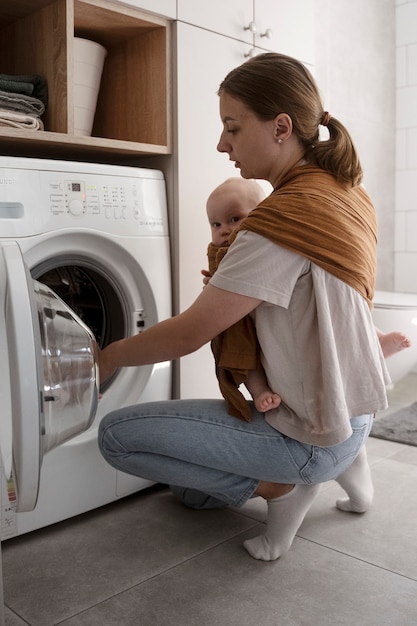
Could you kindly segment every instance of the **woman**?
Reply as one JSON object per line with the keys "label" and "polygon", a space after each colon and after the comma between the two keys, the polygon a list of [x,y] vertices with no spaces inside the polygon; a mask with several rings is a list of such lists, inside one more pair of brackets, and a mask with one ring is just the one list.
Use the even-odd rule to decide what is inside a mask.
{"label": "woman", "polygon": [[[301,63],[284,55],[268,53],[253,58],[229,73],[218,89],[223,129],[217,149],[229,155],[243,178],[266,179],[275,189],[239,226],[239,231],[212,279],[189,309],[139,335],[113,343],[101,352],[100,370],[103,381],[117,368],[175,359],[194,351],[247,315],[252,314],[269,387],[278,391],[283,401],[278,408],[262,415],[253,406],[250,423],[229,416],[223,400],[180,400],[142,404],[111,413],[102,421],[99,438],[102,455],[117,469],[169,485],[190,506],[202,508],[230,504],[241,506],[256,494],[268,500],[267,533],[243,543],[251,557],[273,561],[287,551],[322,482],[336,478],[351,496],[337,505],[344,510],[363,511],[371,503],[373,489],[364,446],[375,412],[387,407],[385,386],[389,379],[370,313],[375,279],[376,253],[376,223],[374,207],[361,184],[362,170],[349,134],[340,122],[324,111],[313,77]],[[319,142],[319,124],[329,127],[329,140]]]}

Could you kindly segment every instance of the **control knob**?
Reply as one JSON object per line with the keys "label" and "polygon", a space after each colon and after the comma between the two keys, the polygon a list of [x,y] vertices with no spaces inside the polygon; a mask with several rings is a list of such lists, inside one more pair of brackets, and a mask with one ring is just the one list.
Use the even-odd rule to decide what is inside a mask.
{"label": "control knob", "polygon": [[84,205],[82,201],[77,199],[76,199],[69,201],[68,207],[69,211],[72,215],[77,216],[83,213],[84,211]]}

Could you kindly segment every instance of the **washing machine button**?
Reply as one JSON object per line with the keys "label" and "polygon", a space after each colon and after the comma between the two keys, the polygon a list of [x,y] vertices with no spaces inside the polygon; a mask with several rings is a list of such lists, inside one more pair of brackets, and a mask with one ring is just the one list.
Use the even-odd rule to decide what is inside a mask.
{"label": "washing machine button", "polygon": [[78,200],[71,200],[68,205],[69,212],[73,215],[77,216],[78,215],[82,214],[84,211],[84,205],[82,201]]}

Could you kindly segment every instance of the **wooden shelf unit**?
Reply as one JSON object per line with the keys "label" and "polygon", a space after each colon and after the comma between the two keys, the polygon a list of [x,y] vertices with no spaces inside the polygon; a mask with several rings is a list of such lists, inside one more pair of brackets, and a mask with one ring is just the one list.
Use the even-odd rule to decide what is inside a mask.
{"label": "wooden shelf unit", "polygon": [[[0,152],[4,154],[77,158],[97,157],[119,160],[135,154],[170,154],[171,147],[170,21],[106,0],[13,0],[6,8],[0,7],[0,73],[12,75],[41,75],[48,81],[49,101],[43,119],[45,131],[31,131],[0,126]],[[74,37],[88,38],[103,45],[107,51],[91,137],[74,135]]]}

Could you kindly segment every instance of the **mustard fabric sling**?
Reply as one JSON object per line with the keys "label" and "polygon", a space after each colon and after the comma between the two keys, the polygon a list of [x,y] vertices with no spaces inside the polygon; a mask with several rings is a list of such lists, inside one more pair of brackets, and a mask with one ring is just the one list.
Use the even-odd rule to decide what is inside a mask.
{"label": "mustard fabric sling", "polygon": [[245,218],[231,235],[230,242],[234,240],[239,230],[249,230],[257,233],[284,247],[304,256],[361,293],[372,308],[376,270],[377,221],[374,207],[364,187],[360,186],[353,187],[338,183],[333,176],[316,166],[306,165],[292,169],[281,182],[279,187]]}

